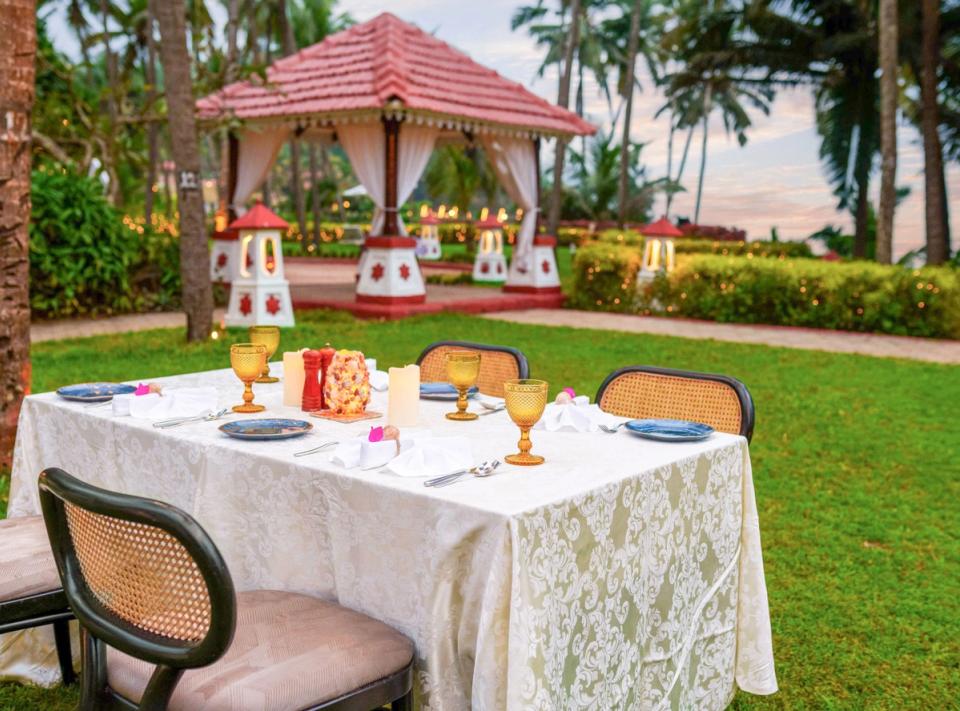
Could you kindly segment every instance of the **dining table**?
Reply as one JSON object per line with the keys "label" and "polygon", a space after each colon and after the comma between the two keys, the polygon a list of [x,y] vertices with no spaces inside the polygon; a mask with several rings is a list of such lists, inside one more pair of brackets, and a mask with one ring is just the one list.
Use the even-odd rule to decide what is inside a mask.
{"label": "dining table", "polygon": [[[425,477],[399,476],[381,468],[346,468],[333,462],[329,450],[299,457],[294,454],[327,442],[364,436],[385,418],[345,424],[311,416],[282,404],[282,383],[253,385],[264,412],[161,429],[146,419],[114,415],[111,406],[93,407],[45,393],[28,396],[22,405],[13,463],[8,516],[39,514],[37,476],[46,467],[59,467],[95,486],[167,502],[191,514],[216,542],[238,590],[267,589],[305,593],[363,612],[396,628],[415,642],[415,692],[419,708],[440,711],[468,709],[723,709],[739,690],[769,695],[777,690],[759,524],[748,442],[743,436],[718,432],[701,441],[676,443],[643,439],[623,429],[615,433],[533,430],[533,451],[547,458],[541,466],[523,467],[502,463],[490,477],[467,477],[445,488],[424,486]],[[416,428],[402,428],[401,435],[429,431],[433,437],[467,437],[471,462],[499,459],[516,450],[519,431],[503,409],[466,423],[445,419],[456,403],[421,400]],[[51,634],[33,629],[0,637],[0,675],[49,684],[58,678]],[[314,428],[304,437],[277,441],[246,441],[230,438],[218,429],[225,421],[285,416],[309,420]],[[165,391],[212,385],[222,408],[239,403],[242,386],[229,369],[154,379]],[[373,392],[369,410],[386,413],[389,392]],[[282,376],[282,364],[272,364],[273,373]]]}

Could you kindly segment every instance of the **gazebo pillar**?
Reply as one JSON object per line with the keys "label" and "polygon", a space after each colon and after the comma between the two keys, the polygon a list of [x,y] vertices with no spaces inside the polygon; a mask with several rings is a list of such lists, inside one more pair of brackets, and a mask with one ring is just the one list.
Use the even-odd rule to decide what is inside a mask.
{"label": "gazebo pillar", "polygon": [[400,122],[397,118],[382,118],[385,134],[385,163],[384,226],[380,236],[368,236],[365,242],[366,253],[360,262],[360,271],[356,291],[356,301],[360,303],[381,304],[423,304],[426,299],[425,287],[416,254],[416,242],[414,238],[400,235],[398,215],[398,159]]}
{"label": "gazebo pillar", "polygon": [[521,270],[515,259],[511,259],[507,279],[502,291],[509,293],[522,293],[547,296],[555,296],[560,299],[562,293],[560,283],[555,252],[557,241],[555,236],[540,234],[541,223],[540,150],[540,138],[535,138],[534,143],[537,183],[537,214],[531,255],[527,270]]}

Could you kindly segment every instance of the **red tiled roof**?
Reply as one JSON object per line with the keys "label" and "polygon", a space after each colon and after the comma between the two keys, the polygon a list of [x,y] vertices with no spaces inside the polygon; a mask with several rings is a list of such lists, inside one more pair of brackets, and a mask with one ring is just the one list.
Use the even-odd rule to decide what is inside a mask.
{"label": "red tiled roof", "polygon": [[406,111],[550,133],[585,135],[595,133],[595,127],[575,115],[535,95],[523,87],[482,66],[449,45],[389,13],[382,13],[373,19],[333,35],[323,41],[273,63],[267,70],[267,82],[244,81],[231,84],[196,102],[201,121],[232,117],[244,120],[271,120],[383,109],[391,102],[398,101]]}
{"label": "red tiled roof", "polygon": [[477,222],[474,227],[481,229],[503,229],[503,223],[497,219],[496,213],[491,211],[485,219]]}
{"label": "red tiled roof", "polygon": [[257,202],[254,207],[249,210],[242,216],[233,221],[229,226],[229,230],[252,229],[277,229],[284,230],[288,228],[289,224],[274,213],[261,202]]}
{"label": "red tiled roof", "polygon": [[679,237],[685,235],[682,231],[676,227],[664,216],[658,220],[643,227],[639,230],[642,235],[648,236]]}

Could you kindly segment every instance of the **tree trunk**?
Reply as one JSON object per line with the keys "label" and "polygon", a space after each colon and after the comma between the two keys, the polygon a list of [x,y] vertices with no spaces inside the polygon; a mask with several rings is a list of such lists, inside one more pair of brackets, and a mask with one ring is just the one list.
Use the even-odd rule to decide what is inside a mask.
{"label": "tree trunk", "polygon": [[630,153],[630,126],[634,93],[635,60],[637,52],[640,18],[643,0],[635,0],[630,26],[630,34],[628,40],[626,74],[625,81],[626,101],[623,132],[621,147],[621,157],[618,200],[619,204],[618,224],[621,229],[625,226],[628,198],[628,188]]}
{"label": "tree trunk", "polygon": [[[159,156],[159,125],[154,121],[150,121],[147,126],[148,156],[144,207],[145,221],[148,228],[152,223],[152,216],[155,196],[154,192]],[[145,77],[148,88],[146,94],[146,102],[149,112],[153,113],[156,96],[156,47],[154,35],[154,21],[148,7],[147,28],[147,63],[145,69]]]}
{"label": "tree trunk", "polygon": [[[291,187],[300,235],[306,238],[306,216],[305,199],[301,174],[301,152],[298,138],[295,133],[289,143],[291,155]],[[295,41],[291,23],[287,14],[287,0],[277,0],[277,14],[283,41],[284,56],[289,56],[296,51]]]}
{"label": "tree trunk", "polygon": [[867,257],[867,250],[869,211],[868,180],[861,177],[857,183],[857,195],[855,209],[855,226],[854,241],[852,250],[854,258],[863,259]]}
{"label": "tree trunk", "polygon": [[[224,86],[233,83],[236,77],[237,58],[238,52],[239,0],[229,0],[227,7],[228,15],[226,27],[227,43],[224,72]],[[230,169],[229,130],[221,130],[220,172],[219,176],[220,200],[219,210],[225,215],[229,215],[233,196],[229,193]]]}
{"label": "tree trunk", "polygon": [[943,222],[948,254],[950,251],[950,246],[952,243],[949,210],[949,201],[945,175],[945,165],[941,162],[941,170],[939,174],[939,181],[941,197],[941,202],[943,209]]}
{"label": "tree trunk", "polygon": [[209,271],[209,251],[204,230],[203,207],[199,171],[200,165],[189,55],[187,51],[184,0],[151,0],[151,6],[161,31],[161,58],[163,63],[173,157],[176,164],[180,219],[180,251],[183,307],[187,317],[187,336],[189,341],[202,341],[209,336],[213,313],[213,302]]}
{"label": "tree trunk", "polygon": [[[310,176],[311,194],[311,206],[313,223],[312,236],[312,243],[318,250],[320,243],[321,206],[320,203],[320,192],[318,180],[318,176],[317,145],[313,142],[309,142],[308,147],[308,160]],[[308,239],[304,234],[304,241]]]}
{"label": "tree trunk", "polygon": [[672,109],[669,115],[670,126],[668,134],[667,155],[666,177],[667,181],[666,190],[666,202],[667,208],[664,216],[669,217],[669,209],[671,193],[672,177],[673,149],[675,132],[674,115]]}
{"label": "tree trunk", "polygon": [[[564,49],[563,71],[560,77],[558,93],[558,105],[565,109],[569,107],[570,91],[572,76],[574,54],[579,42],[581,4],[580,0],[571,0],[571,25],[568,35],[568,41]],[[547,225],[548,234],[555,235],[557,231],[562,201],[562,180],[566,143],[562,137],[557,137],[556,142],[556,147],[553,178],[553,183]]]}
{"label": "tree trunk", "polygon": [[698,185],[694,215],[694,224],[699,224],[699,220],[707,153],[708,131],[709,117],[712,109],[711,98],[712,87],[709,83],[705,88],[703,110],[703,136],[702,140],[700,172],[698,178]]}
{"label": "tree trunk", "polygon": [[881,73],[880,85],[881,180],[876,242],[876,261],[889,265],[892,260],[894,214],[896,198],[897,138],[896,113],[898,93],[897,78],[898,56],[898,29],[897,0],[880,0],[879,13],[879,57]]}
{"label": "tree trunk", "polygon": [[108,85],[105,93],[108,122],[108,128],[106,138],[107,150],[103,157],[106,171],[109,177],[108,198],[112,205],[118,206],[123,202],[122,193],[116,168],[117,160],[117,121],[118,117],[116,93],[118,84],[116,58],[110,46],[110,36],[108,24],[109,12],[109,0],[100,0],[99,5],[101,16],[104,52],[104,58]]}
{"label": "tree trunk", "polygon": [[921,96],[921,130],[923,138],[924,158],[925,218],[926,228],[927,264],[940,264],[949,259],[949,247],[944,219],[945,211],[940,183],[943,167],[942,149],[939,134],[938,90],[937,86],[940,58],[939,35],[940,0],[922,0],[922,30],[921,53],[922,62],[920,82]]}
{"label": "tree trunk", "polygon": [[0,36],[6,38],[0,44],[0,116],[5,117],[0,132],[0,395],[0,464],[10,466],[19,413],[23,397],[30,391],[30,326],[28,245],[29,241],[31,147],[30,143],[31,115],[35,89],[36,23],[34,0],[0,0]]}
{"label": "tree trunk", "polygon": [[[684,172],[695,127],[695,125],[691,125],[688,130],[687,136],[685,140],[684,147],[675,181],[678,186]],[[674,192],[668,191],[666,211],[669,216],[674,195]]]}

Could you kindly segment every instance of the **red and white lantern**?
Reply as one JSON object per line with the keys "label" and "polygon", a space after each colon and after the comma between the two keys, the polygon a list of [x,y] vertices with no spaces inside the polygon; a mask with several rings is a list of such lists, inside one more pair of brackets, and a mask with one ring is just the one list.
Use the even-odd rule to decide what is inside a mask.
{"label": "red and white lantern", "polygon": [[474,224],[479,233],[479,242],[472,275],[473,280],[477,282],[502,282],[506,279],[507,271],[507,266],[503,251],[503,240],[502,223],[490,212],[486,218]]}
{"label": "red and white lantern", "polygon": [[232,283],[237,277],[239,262],[239,242],[237,233],[230,230],[213,232],[210,265],[211,282],[228,284]]}
{"label": "red and white lantern", "polygon": [[431,212],[428,213],[420,219],[420,233],[417,241],[416,254],[419,259],[433,261],[441,259],[441,246],[439,234],[439,229],[440,220]]}
{"label": "red and white lantern", "polygon": [[387,305],[394,304],[417,304],[426,302],[426,293],[423,279],[416,255],[416,241],[413,237],[391,236],[373,236],[366,239],[364,255],[360,261],[356,297],[356,302]]}
{"label": "red and white lantern", "polygon": [[535,235],[532,252],[525,264],[520,264],[516,257],[511,262],[507,282],[503,288],[503,292],[525,293],[549,295],[561,293],[561,289],[555,256],[556,238],[548,235]]}
{"label": "red and white lantern", "polygon": [[294,317],[288,283],[284,276],[281,241],[283,233],[289,225],[260,202],[255,207],[229,225],[229,229],[237,233],[238,255],[237,273],[232,285],[229,304],[225,320],[226,326],[260,325],[294,326]]}

